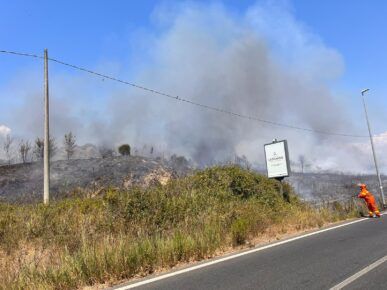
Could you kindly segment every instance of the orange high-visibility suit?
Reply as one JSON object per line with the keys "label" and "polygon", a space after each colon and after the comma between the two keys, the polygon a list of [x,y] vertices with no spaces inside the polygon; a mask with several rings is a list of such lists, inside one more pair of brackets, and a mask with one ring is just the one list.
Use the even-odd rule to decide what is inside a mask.
{"label": "orange high-visibility suit", "polygon": [[358,193],[358,198],[363,198],[365,201],[367,205],[369,212],[369,216],[372,217],[375,213],[376,217],[380,217],[380,213],[376,204],[376,202],[374,197],[367,189],[365,184],[360,184],[359,186],[361,190],[359,194]]}

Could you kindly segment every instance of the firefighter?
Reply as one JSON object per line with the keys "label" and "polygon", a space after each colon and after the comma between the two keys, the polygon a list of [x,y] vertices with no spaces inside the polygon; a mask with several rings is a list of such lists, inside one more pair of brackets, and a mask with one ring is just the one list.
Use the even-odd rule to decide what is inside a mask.
{"label": "firefighter", "polygon": [[374,213],[376,217],[380,217],[380,213],[376,204],[375,198],[374,197],[367,189],[366,185],[364,184],[359,184],[360,189],[360,193],[358,194],[358,198],[360,198],[364,199],[368,208],[369,212],[369,217],[374,217]]}

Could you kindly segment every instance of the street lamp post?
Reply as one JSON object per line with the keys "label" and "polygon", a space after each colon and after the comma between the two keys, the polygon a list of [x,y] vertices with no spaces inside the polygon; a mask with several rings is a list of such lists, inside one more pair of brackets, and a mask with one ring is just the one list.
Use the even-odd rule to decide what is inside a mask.
{"label": "street lamp post", "polygon": [[49,150],[50,146],[49,123],[49,94],[48,71],[48,52],[46,48],[44,51],[44,87],[45,95],[44,108],[45,112],[44,131],[44,204],[49,204],[50,186],[50,154]]}
{"label": "street lamp post", "polygon": [[381,200],[384,208],[386,204],[385,202],[385,198],[384,195],[383,186],[380,175],[375,151],[373,139],[372,135],[369,121],[368,116],[367,109],[364,97],[364,94],[369,91],[369,89],[365,89],[361,91],[362,98],[365,114],[367,124],[368,128],[372,151],[375,165],[377,175],[379,184]]}

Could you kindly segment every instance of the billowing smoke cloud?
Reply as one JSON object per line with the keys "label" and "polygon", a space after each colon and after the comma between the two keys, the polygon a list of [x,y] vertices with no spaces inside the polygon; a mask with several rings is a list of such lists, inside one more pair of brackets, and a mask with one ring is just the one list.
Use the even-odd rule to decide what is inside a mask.
{"label": "billowing smoke cloud", "polygon": [[[306,32],[288,12],[280,7],[270,6],[254,6],[242,16],[234,16],[221,6],[217,5],[209,6],[183,5],[169,14],[163,33],[152,44],[151,58],[153,62],[151,67],[143,72],[138,79],[139,83],[151,84],[158,89],[188,98],[197,102],[219,107],[246,115],[257,116],[263,119],[299,125],[309,128],[322,131],[344,132],[350,125],[345,111],[328,89],[327,82],[336,79],[343,70],[343,61],[338,53],[324,45],[317,37]],[[232,158],[234,154],[245,155],[250,159],[262,163],[262,145],[276,138],[289,138],[295,146],[294,155],[304,153],[309,156],[318,144],[333,143],[321,136],[274,127],[248,120],[244,120],[162,99],[158,95],[150,100],[143,95],[131,96],[140,107],[135,109],[145,113],[135,114],[145,125],[133,128],[140,139],[151,140],[157,127],[162,133],[161,139],[174,151],[189,155],[200,164]],[[119,128],[121,123],[130,124],[135,120],[127,115],[128,109],[125,105],[126,97],[112,104],[112,112],[116,112],[120,117],[113,128]],[[165,9],[156,14],[165,16]]]}
{"label": "billowing smoke cloud", "polygon": [[[286,7],[269,4],[256,4],[239,16],[218,3],[210,5],[188,3],[157,8],[152,17],[158,32],[141,35],[137,33],[135,43],[142,39],[141,53],[144,60],[136,77],[130,79],[139,84],[201,103],[242,114],[327,132],[358,133],[359,128],[346,111],[339,98],[332,93],[328,85],[339,78],[344,70],[344,63],[339,53],[325,45],[322,40],[297,21]],[[369,154],[359,146],[368,140],[332,137],[284,128],[218,113],[108,81],[96,80],[84,75],[61,73],[51,78],[53,114],[52,123],[54,134],[61,136],[70,129],[77,135],[80,142],[110,143],[114,145],[124,142],[135,144],[152,144],[156,148],[188,156],[201,165],[232,159],[236,154],[245,155],[252,161],[263,164],[263,144],[270,142],[273,138],[288,139],[292,159],[297,160],[299,155],[305,155],[312,169],[323,169],[353,171],[368,171],[372,164]],[[20,134],[41,135],[42,129],[41,87],[34,85],[35,94],[20,92],[23,106],[14,105],[18,118],[12,118],[12,128]],[[118,66],[107,73],[119,74],[122,79],[128,79],[129,73]],[[19,116],[28,116],[29,122]]]}

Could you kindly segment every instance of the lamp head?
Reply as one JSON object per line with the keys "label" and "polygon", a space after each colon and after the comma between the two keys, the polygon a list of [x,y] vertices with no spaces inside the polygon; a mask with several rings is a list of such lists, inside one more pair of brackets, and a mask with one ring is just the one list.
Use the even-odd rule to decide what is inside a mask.
{"label": "lamp head", "polygon": [[363,95],[371,89],[369,89],[368,88],[363,90],[361,92],[362,96]]}

